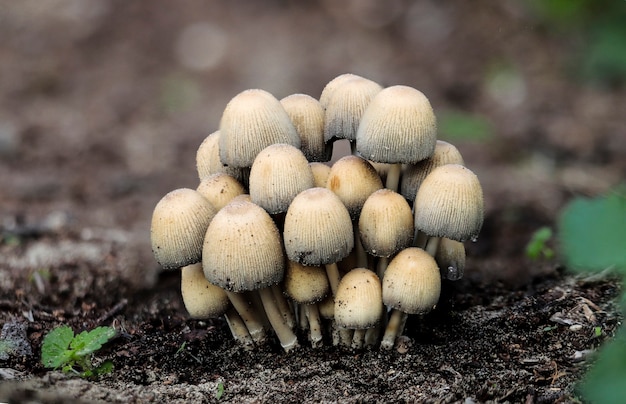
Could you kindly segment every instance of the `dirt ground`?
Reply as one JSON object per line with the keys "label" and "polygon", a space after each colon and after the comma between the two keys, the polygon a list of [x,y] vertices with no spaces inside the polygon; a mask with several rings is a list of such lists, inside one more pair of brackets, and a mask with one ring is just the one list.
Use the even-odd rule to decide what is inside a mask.
{"label": "dirt ground", "polygon": [[[557,258],[532,261],[523,251],[533,232],[544,225],[554,228],[559,209],[575,195],[597,195],[622,181],[625,168],[624,87],[593,87],[573,80],[568,65],[578,37],[553,34],[515,1],[384,2],[285,1],[245,2],[84,0],[0,0],[0,225],[0,321],[24,337],[20,352],[0,359],[0,401],[21,402],[396,402],[570,402],[578,400],[576,386],[592,363],[593,352],[612,336],[621,319],[616,302],[620,284],[611,278],[573,277]],[[204,138],[216,129],[226,103],[241,90],[260,87],[280,98],[296,92],[318,97],[327,81],[348,71],[387,85],[404,84],[420,89],[429,97],[436,113],[457,109],[486,118],[495,134],[484,141],[445,138],[455,144],[484,187],[486,210],[485,223],[478,242],[469,244],[466,277],[446,284],[438,309],[423,318],[410,318],[403,341],[391,352],[306,347],[284,354],[275,340],[250,353],[235,345],[223,320],[189,320],[180,296],[178,272],[162,272],[152,255],[149,237],[150,215],[159,198],[174,188],[198,186],[194,153]],[[45,369],[40,362],[41,340],[52,328],[66,323],[78,331],[111,324],[119,334],[96,355],[96,361],[112,360],[115,371],[93,382]]]}

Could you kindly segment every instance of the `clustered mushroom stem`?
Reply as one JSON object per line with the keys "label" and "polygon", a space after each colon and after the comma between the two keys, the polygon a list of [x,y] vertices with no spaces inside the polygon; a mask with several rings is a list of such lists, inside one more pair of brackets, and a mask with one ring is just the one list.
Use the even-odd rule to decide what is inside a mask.
{"label": "clustered mushroom stem", "polygon": [[347,347],[351,346],[352,341],[353,337],[353,330],[344,328],[339,328],[340,344],[343,346]]}
{"label": "clustered mushroom stem", "polygon": [[271,286],[277,308],[278,308],[285,322],[290,329],[295,330],[295,319],[293,315],[292,311],[283,293],[281,288],[277,285]]}
{"label": "clustered mushroom stem", "polygon": [[396,337],[402,333],[408,314],[400,311],[396,309],[393,309],[382,340],[381,344],[381,348],[387,350],[391,349],[394,345]]}
{"label": "clustered mushroom stem", "polygon": [[389,257],[378,257],[376,268],[376,270],[377,274],[380,279],[383,279],[384,275],[385,272],[389,262]]}
{"label": "clustered mushroom stem", "polygon": [[428,240],[428,237],[424,232],[420,231],[416,228],[415,230],[414,241],[413,246],[416,247],[424,249]]}
{"label": "clustered mushroom stem", "polygon": [[322,346],[322,334],[320,320],[319,311],[316,303],[312,303],[304,305],[309,324],[310,336],[311,343],[313,348],[317,348]]}
{"label": "clustered mushroom stem", "polygon": [[341,276],[340,275],[337,264],[335,263],[330,263],[325,265],[325,268],[331,289],[333,296],[336,295]]}
{"label": "clustered mushroom stem", "polygon": [[246,350],[250,350],[254,349],[254,342],[244,322],[235,309],[231,305],[227,310],[224,316],[234,339],[243,346]]}
{"label": "clustered mushroom stem", "polygon": [[245,324],[252,339],[256,343],[260,343],[264,341],[266,337],[266,332],[262,325],[258,320],[259,316],[245,298],[239,293],[228,291],[226,291],[228,297],[232,304],[232,305]]}
{"label": "clustered mushroom stem", "polygon": [[354,249],[356,256],[356,268],[367,268],[368,264],[368,259],[367,254],[360,239],[360,235],[358,225],[358,220],[354,221],[353,220],[354,238]]}
{"label": "clustered mushroom stem", "polygon": [[260,288],[258,292],[259,294],[268,319],[278,338],[282,347],[286,351],[296,348],[298,345],[297,337],[287,325],[274,300],[274,295],[270,287]]}
{"label": "clustered mushroom stem", "polygon": [[434,257],[436,255],[439,244],[441,239],[440,237],[430,237],[427,242],[426,245],[425,251],[429,254]]}
{"label": "clustered mushroom stem", "polygon": [[386,179],[385,188],[386,188],[397,192],[400,179],[401,172],[402,166],[399,162],[394,164],[391,164]]}
{"label": "clustered mushroom stem", "polygon": [[373,347],[378,343],[380,335],[381,330],[384,326],[383,321],[386,326],[386,312],[382,317],[380,322],[373,327],[366,330],[364,343],[366,347]]}
{"label": "clustered mushroom stem", "polygon": [[354,332],[352,341],[351,346],[351,348],[356,349],[360,349],[364,347],[365,341],[366,331],[369,329],[356,329]]}

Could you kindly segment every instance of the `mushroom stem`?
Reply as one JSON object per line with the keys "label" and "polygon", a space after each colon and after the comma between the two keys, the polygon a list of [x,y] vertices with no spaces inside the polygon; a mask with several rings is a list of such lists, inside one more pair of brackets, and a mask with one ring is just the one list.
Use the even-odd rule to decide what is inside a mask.
{"label": "mushroom stem", "polygon": [[394,346],[396,338],[399,335],[403,332],[404,325],[408,316],[408,314],[400,311],[396,309],[393,309],[382,340],[381,344],[381,348],[386,350],[390,350]]}
{"label": "mushroom stem", "polygon": [[235,309],[231,305],[227,310],[224,316],[234,339],[240,344],[243,345],[246,350],[252,350],[254,347],[254,343],[250,334],[244,322]]}
{"label": "mushroom stem", "polygon": [[298,346],[297,337],[287,325],[283,317],[274,300],[274,295],[270,287],[260,288],[258,292],[268,319],[280,342],[285,351],[288,351]]}
{"label": "mushroom stem", "polygon": [[427,242],[426,245],[425,250],[430,256],[435,257],[441,238],[439,237],[430,237]]}
{"label": "mushroom stem", "polygon": [[377,274],[380,279],[383,279],[385,271],[388,265],[389,261],[389,257],[378,257],[376,270],[377,268]]}
{"label": "mushroom stem", "polygon": [[388,171],[385,185],[385,189],[386,188],[397,192],[400,179],[402,167],[402,164],[398,163],[390,164],[389,171]]}
{"label": "mushroom stem", "polygon": [[356,329],[354,332],[351,345],[351,348],[355,349],[359,349],[363,348],[365,341],[366,331],[369,329]]}
{"label": "mushroom stem", "polygon": [[295,319],[292,310],[281,289],[278,285],[271,286],[275,301],[277,306],[288,327],[294,330],[295,328]]}
{"label": "mushroom stem", "polygon": [[250,335],[255,343],[260,343],[264,341],[266,337],[266,333],[261,322],[257,319],[260,317],[246,299],[239,293],[228,291],[226,292],[233,307],[239,315],[245,324],[248,330]]}
{"label": "mushroom stem", "polygon": [[416,247],[424,249],[428,240],[428,236],[424,233],[420,231],[416,228],[415,230],[414,241],[413,246]]}
{"label": "mushroom stem", "polygon": [[313,348],[318,348],[323,345],[319,311],[316,303],[313,303],[304,305],[309,324],[311,344]]}
{"label": "mushroom stem", "polygon": [[333,296],[335,296],[337,291],[340,280],[341,277],[336,263],[325,264],[325,268],[331,289]]}
{"label": "mushroom stem", "polygon": [[380,335],[381,330],[383,327],[383,321],[384,319],[386,324],[386,316],[383,316],[380,322],[373,327],[367,329],[365,334],[364,347],[371,347],[375,346],[378,342]]}
{"label": "mushroom stem", "polygon": [[364,248],[360,238],[360,234],[358,224],[358,220],[353,221],[354,237],[354,251],[356,255],[356,268],[367,268],[368,262],[367,253]]}
{"label": "mushroom stem", "polygon": [[343,346],[347,347],[351,346],[352,341],[353,337],[353,330],[339,327],[339,333],[340,339],[339,343]]}

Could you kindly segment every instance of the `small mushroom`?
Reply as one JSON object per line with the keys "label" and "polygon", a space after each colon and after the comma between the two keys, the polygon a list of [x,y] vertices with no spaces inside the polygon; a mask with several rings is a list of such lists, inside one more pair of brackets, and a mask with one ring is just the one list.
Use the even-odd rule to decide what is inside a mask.
{"label": "small mushroom", "polygon": [[311,167],[314,178],[314,187],[326,187],[327,180],[330,173],[330,167],[326,164],[318,162],[313,162],[309,163],[310,168]]}
{"label": "small mushroom", "polygon": [[219,172],[203,178],[196,190],[204,197],[218,210],[230,202],[236,196],[247,193],[244,186],[235,178],[223,172]]}
{"label": "small mushroom", "polygon": [[449,239],[444,237],[440,241],[435,255],[435,259],[441,271],[442,278],[454,281],[461,279],[464,273],[466,258],[464,243],[458,241]]}
{"label": "small mushroom", "polygon": [[150,232],[151,238],[152,250],[156,260],[164,269],[175,269],[201,261],[202,253],[202,246],[204,235],[209,224],[216,213],[216,209],[201,194],[194,190],[186,188],[182,188],[172,191],[162,197],[155,207],[152,215]]}
{"label": "small mushroom", "polygon": [[219,154],[219,142],[220,134],[219,130],[207,136],[200,145],[196,153],[196,163],[197,171],[200,181],[201,181],[205,178],[217,173],[225,173],[235,178],[240,182],[243,178],[243,174],[242,169],[230,166],[226,166],[221,162]]}
{"label": "small mushroom", "polygon": [[332,144],[324,142],[324,110],[319,101],[309,95],[303,94],[293,94],[280,100],[296,129],[301,141],[301,150],[309,162],[326,162],[330,160],[332,155]]}
{"label": "small mushroom", "polygon": [[358,79],[362,79],[363,77],[350,73],[344,73],[334,78],[326,84],[321,93],[319,100],[321,105],[325,110],[327,106],[334,91],[342,84],[346,81],[357,78]]}
{"label": "small mushroom", "polygon": [[381,283],[377,275],[373,272],[365,268],[356,268],[348,272],[341,280],[335,298],[334,312],[337,326],[341,328],[355,330],[351,347],[357,349],[364,347],[365,334],[367,330],[376,326],[380,321],[383,314],[383,305],[381,289]]}
{"label": "small mushroom", "polygon": [[391,349],[395,342],[396,337],[402,334],[404,325],[409,314],[423,314],[432,310],[438,302],[441,290],[441,280],[438,266],[433,257],[420,248],[410,247],[399,252],[389,263],[382,282],[382,296],[384,304],[392,310],[386,330],[381,343],[381,349]]}
{"label": "small mushroom", "polygon": [[363,158],[377,162],[394,164],[387,175],[386,187],[396,191],[398,186],[402,164],[414,164],[431,156],[435,149],[437,130],[436,118],[430,103],[426,96],[420,91],[408,86],[397,85],[388,87],[381,91],[373,98],[362,116],[356,137],[356,150]]}

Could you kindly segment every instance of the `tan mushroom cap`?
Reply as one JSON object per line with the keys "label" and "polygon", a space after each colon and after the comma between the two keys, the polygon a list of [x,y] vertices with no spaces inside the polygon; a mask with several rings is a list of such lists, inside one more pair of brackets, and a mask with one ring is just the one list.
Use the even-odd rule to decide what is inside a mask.
{"label": "tan mushroom cap", "polygon": [[433,257],[420,248],[411,247],[401,251],[392,259],[387,268],[382,283],[382,295],[384,304],[399,311],[410,314],[421,314],[432,310],[436,305],[439,299],[441,290],[441,280],[438,266]]}
{"label": "tan mushroom cap", "polygon": [[314,186],[314,179],[312,171],[306,158],[300,150],[291,145],[278,143],[265,148],[257,155],[251,168],[249,182],[249,190],[252,201],[265,209],[271,214],[286,212],[292,200],[301,192]]}
{"label": "tan mushroom cap", "polygon": [[191,318],[198,319],[205,319],[218,317],[225,313],[231,303],[226,293],[223,289],[210,283],[205,277],[201,263],[196,263],[181,268],[181,292],[184,305]]}
{"label": "tan mushroom cap", "polygon": [[397,85],[383,89],[372,99],[362,116],[356,137],[356,150],[362,157],[376,162],[413,164],[429,157],[434,153],[437,133],[436,117],[429,101],[423,93],[411,87]]}
{"label": "tan mushroom cap", "polygon": [[222,164],[219,155],[219,144],[220,132],[216,131],[207,136],[200,145],[196,153],[196,165],[199,178],[201,182],[205,178],[217,173],[225,173],[241,181],[243,177],[243,174],[241,169],[234,167],[229,167]]}
{"label": "tan mushroom cap", "polygon": [[327,179],[330,173],[330,167],[326,164],[318,162],[311,162],[309,164],[312,170],[314,178],[314,187],[326,187]]}
{"label": "tan mushroom cap", "polygon": [[435,255],[435,259],[440,269],[440,271],[443,277],[450,280],[458,280],[462,278],[464,273],[466,258],[464,243],[446,238],[441,238]]}
{"label": "tan mushroom cap", "polygon": [[415,228],[432,237],[444,237],[459,241],[472,240],[476,239],[482,226],[484,214],[484,205],[482,188],[477,177],[470,169],[458,164],[446,164],[433,169],[424,180],[418,190],[414,204],[415,218]]}
{"label": "tan mushroom cap", "polygon": [[407,201],[399,194],[388,189],[380,189],[370,195],[363,205],[359,219],[358,225],[361,241],[366,251],[372,255],[380,257],[389,257],[399,250],[409,247],[413,240],[414,229],[413,224],[413,214]]}
{"label": "tan mushroom cap", "polygon": [[376,94],[377,94],[383,89],[379,84],[371,80],[360,77],[355,77],[341,82],[333,91],[328,102],[325,107],[324,130],[324,139],[327,143],[332,142],[337,139],[347,139],[351,141],[355,140],[357,136],[357,130],[364,112]]}
{"label": "tan mushroom cap", "polygon": [[288,258],[292,261],[307,265],[321,265],[338,262],[349,254],[354,246],[353,228],[349,213],[339,198],[330,190],[319,187],[314,187],[302,192],[295,197],[288,209],[285,218],[283,235],[285,247]]}
{"label": "tan mushroom cap", "polygon": [[353,221],[357,219],[365,202],[370,195],[376,191],[383,188],[382,181],[373,166],[366,160],[360,157],[353,155],[349,155],[341,158],[332,165],[327,181],[326,187],[335,193],[344,204],[348,210]]}
{"label": "tan mushroom cap", "polygon": [[365,329],[375,326],[381,319],[383,312],[382,290],[381,283],[377,275],[373,272],[364,268],[355,268],[344,276],[341,280],[335,297],[334,314],[337,326],[341,328],[356,329]]}
{"label": "tan mushroom cap", "polygon": [[154,209],[151,221],[151,238],[152,250],[156,260],[164,269],[175,269],[201,261],[202,254],[202,245],[206,229],[216,213],[216,209],[201,194],[194,190],[186,188],[182,188],[172,191],[165,195],[157,204]]}
{"label": "tan mushroom cap", "polygon": [[251,167],[255,158],[261,150],[274,143],[283,143],[290,144],[297,148],[301,147],[301,141],[291,120],[280,102],[273,95],[266,91],[258,89],[250,89],[242,92],[235,96],[227,105],[221,117],[219,145],[220,160],[226,165],[236,167]]}
{"label": "tan mushroom cap", "polygon": [[245,200],[240,196],[221,209],[215,216],[207,229],[204,240],[202,264],[206,278],[212,283],[229,291],[240,292],[259,289],[279,283],[283,279],[284,269],[284,258],[281,239],[277,228],[272,219],[264,209],[253,203]]}
{"label": "tan mushroom cap", "polygon": [[284,280],[284,289],[287,295],[297,303],[302,304],[309,304],[318,302],[328,295],[330,288],[325,269],[320,266],[307,266],[288,260],[286,268]]}
{"label": "tan mushroom cap", "polygon": [[437,140],[435,150],[432,156],[415,164],[406,165],[403,170],[400,185],[400,192],[407,200],[412,201],[414,200],[419,187],[427,175],[436,167],[447,164],[457,164],[464,165],[464,161],[460,153],[456,147],[449,143],[441,140]]}
{"label": "tan mushroom cap", "polygon": [[197,188],[197,191],[209,201],[214,206],[216,210],[220,210],[224,206],[230,202],[236,196],[247,193],[244,186],[235,178],[225,173],[215,173],[203,179]]}
{"label": "tan mushroom cap", "polygon": [[324,141],[324,110],[319,101],[309,95],[303,94],[292,94],[280,100],[296,129],[301,141],[300,149],[309,162],[326,162],[330,160],[332,155],[332,144],[326,144]]}
{"label": "tan mushroom cap", "polygon": [[345,73],[337,76],[330,81],[326,84],[322,91],[319,99],[321,106],[325,109],[333,93],[336,89],[338,87],[346,81],[356,78],[364,78],[352,73]]}

